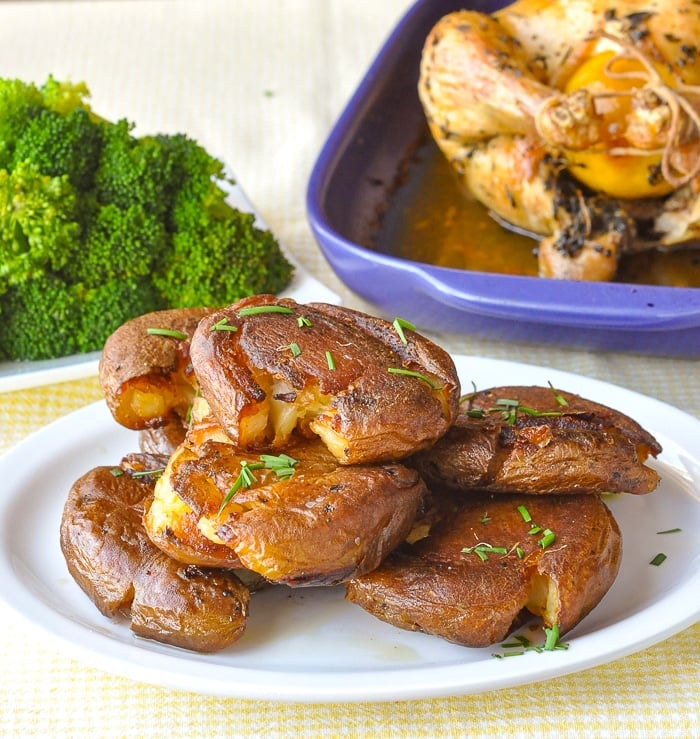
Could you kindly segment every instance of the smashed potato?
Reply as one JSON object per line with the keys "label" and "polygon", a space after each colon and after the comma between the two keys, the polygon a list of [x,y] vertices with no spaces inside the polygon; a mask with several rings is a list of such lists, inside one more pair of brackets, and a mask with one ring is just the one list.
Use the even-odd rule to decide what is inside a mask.
{"label": "smashed potato", "polygon": [[656,457],[662,450],[655,438],[625,414],[576,395],[547,387],[527,386],[509,386],[489,389],[464,396],[457,421],[444,437],[430,449],[412,460],[428,484],[460,491],[480,490],[529,494],[590,493],[606,492],[644,494],[653,491],[659,483],[659,474],[645,463],[650,456]]}
{"label": "smashed potato", "polygon": [[196,379],[193,374],[189,358],[189,341],[198,323],[212,309],[202,308],[187,308],[153,312],[136,318],[124,324],[111,335],[105,344],[99,363],[99,377],[107,405],[116,421],[127,428],[138,430],[157,427],[185,418],[196,392]]}
{"label": "smashed potato", "polygon": [[[273,457],[246,452],[231,444],[216,425],[193,426],[185,443],[171,456],[167,468],[156,483],[154,497],[144,519],[150,539],[166,553],[182,561],[213,566],[244,567],[271,581],[291,585],[329,585],[372,569],[407,536],[427,489],[416,472],[396,463],[341,466],[319,440],[293,439],[285,448],[284,457]],[[269,459],[281,459],[290,475],[280,477],[279,468]],[[251,475],[246,486],[240,484],[244,474]]]}
{"label": "smashed potato", "polygon": [[60,527],[60,543],[70,574],[103,615],[113,617],[121,615],[129,618],[134,634],[202,653],[220,650],[237,640],[244,632],[248,616],[249,590],[232,571],[199,568],[193,565],[185,565],[167,556],[152,544],[146,534],[142,521],[145,500],[152,494],[152,483],[134,477],[121,467],[98,467],[84,474],[72,487],[65,504]]}
{"label": "smashed potato", "polygon": [[192,362],[202,393],[219,423],[234,442],[243,448],[283,448],[295,430],[308,436],[318,435],[341,463],[346,464],[396,460],[428,447],[446,432],[458,412],[459,382],[452,358],[442,349],[410,329],[399,332],[392,324],[347,308],[317,303],[301,305],[292,300],[265,295],[248,298],[203,318],[193,336],[190,349]]}
{"label": "smashed potato", "polygon": [[347,598],[380,619],[403,629],[422,631],[465,646],[482,647],[499,642],[521,623],[524,611],[540,617],[546,627],[557,626],[562,636],[583,619],[601,600],[616,578],[621,558],[622,542],[619,527],[609,510],[597,495],[546,496],[537,497],[481,494],[444,507],[446,514],[427,536],[394,552],[374,571],[347,582]]}
{"label": "smashed potato", "polygon": [[499,642],[530,613],[565,634],[599,603],[615,579],[621,558],[620,531],[599,492],[647,493],[658,484],[658,474],[644,462],[661,451],[659,443],[633,420],[614,410],[551,387],[501,387],[460,397],[460,381],[450,355],[398,319],[392,323],[341,307],[260,295],[219,310],[193,309],[148,314],[125,324],[108,340],[100,364],[100,378],[113,419],[134,431],[140,450],[124,457],[117,468],[96,467],[73,484],[64,507],[59,538],[70,574],[106,617],[129,617],[134,634],[201,652],[220,650],[240,638],[246,627],[251,591],[267,585],[322,586],[346,583],[348,599],[395,626],[430,633],[469,647]]}

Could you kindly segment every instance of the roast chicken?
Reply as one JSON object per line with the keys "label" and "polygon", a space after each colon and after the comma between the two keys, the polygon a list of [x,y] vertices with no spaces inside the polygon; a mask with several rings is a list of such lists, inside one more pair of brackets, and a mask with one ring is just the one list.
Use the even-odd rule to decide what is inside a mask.
{"label": "roast chicken", "polygon": [[652,248],[667,249],[699,244],[700,228],[700,7],[689,0],[625,0],[611,4],[590,0],[520,0],[490,15],[462,9],[439,19],[426,40],[421,59],[419,94],[433,138],[456,172],[461,184],[498,219],[509,227],[537,238],[538,268],[541,277],[597,281],[614,280],[621,255]]}

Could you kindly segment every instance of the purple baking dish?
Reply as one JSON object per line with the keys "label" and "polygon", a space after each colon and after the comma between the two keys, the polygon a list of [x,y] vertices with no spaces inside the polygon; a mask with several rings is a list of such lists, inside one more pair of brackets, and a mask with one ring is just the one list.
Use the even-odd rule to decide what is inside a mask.
{"label": "purple baking dish", "polygon": [[307,209],[311,228],[328,263],[349,288],[375,306],[388,317],[399,315],[425,330],[449,331],[501,340],[553,344],[569,347],[694,358],[700,356],[700,289],[625,284],[558,281],[437,267],[387,255],[362,246],[370,242],[372,230],[402,161],[426,127],[416,92],[420,54],[426,34],[441,16],[459,8],[469,7],[490,12],[505,4],[501,2],[460,2],[456,0],[418,0],[396,26],[329,135],[314,166],[308,186]]}

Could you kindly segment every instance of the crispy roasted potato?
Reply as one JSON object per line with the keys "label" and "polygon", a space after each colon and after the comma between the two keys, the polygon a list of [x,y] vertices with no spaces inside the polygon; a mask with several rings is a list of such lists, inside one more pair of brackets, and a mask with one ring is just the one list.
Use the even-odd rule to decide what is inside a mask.
{"label": "crispy roasted potato", "polygon": [[187,431],[188,425],[185,420],[175,416],[165,421],[162,426],[143,429],[138,432],[139,449],[145,454],[163,455],[169,457],[179,446],[184,441]]}
{"label": "crispy roasted potato", "polygon": [[460,491],[482,490],[534,494],[586,493],[619,492],[641,494],[653,491],[658,485],[659,477],[656,471],[644,463],[651,456],[656,457],[661,451],[660,443],[636,422],[620,412],[570,393],[537,386],[512,386],[494,388],[475,393],[463,399],[458,419],[452,428],[430,449],[411,460],[429,485]]}
{"label": "crispy roasted potato", "polygon": [[145,500],[152,495],[152,483],[133,476],[119,467],[97,467],[84,475],[72,486],[64,507],[60,529],[60,543],[70,574],[103,615],[113,617],[121,615],[130,618],[132,630],[138,635],[183,648],[204,652],[220,650],[237,640],[244,632],[248,616],[249,590],[232,571],[204,569],[175,561],[153,545],[147,537],[142,520]]}
{"label": "crispy roasted potato", "polygon": [[[122,325],[106,341],[99,363],[99,377],[107,405],[116,421],[125,427],[137,430],[161,426],[176,419],[185,418],[194,396],[197,384],[189,360],[189,341],[200,319],[212,311],[206,308],[189,308],[159,311],[140,316]],[[176,335],[151,334],[148,329],[165,330]]]}
{"label": "crispy roasted potato", "polygon": [[[156,484],[154,498],[144,518],[150,540],[172,556],[185,562],[232,567],[244,566],[271,581],[291,585],[329,585],[372,569],[408,535],[426,490],[417,472],[399,464],[340,465],[319,439],[292,438],[284,450],[293,474],[281,478],[264,456],[234,447],[216,426],[193,426],[186,442],[175,453]],[[246,485],[240,485],[244,465],[252,476]],[[223,502],[230,490],[238,489],[222,507]]]}
{"label": "crispy roasted potato", "polygon": [[399,459],[433,444],[456,418],[459,396],[459,380],[451,357],[442,349],[408,328],[403,333],[406,343],[391,323],[346,308],[316,303],[301,305],[292,300],[265,295],[251,297],[204,317],[191,341],[191,358],[202,392],[217,420],[235,443],[244,448],[283,448],[295,429],[307,435],[319,435],[340,463],[351,464]]}
{"label": "crispy roasted potato", "polygon": [[391,554],[376,570],[347,582],[347,598],[382,620],[404,629],[427,632],[465,646],[484,647],[501,641],[522,622],[524,609],[542,618],[546,627],[558,626],[562,635],[571,629],[597,605],[615,580],[621,557],[621,535],[615,519],[598,495],[529,496],[476,494],[472,498],[446,501],[443,520],[432,528],[428,536]]}

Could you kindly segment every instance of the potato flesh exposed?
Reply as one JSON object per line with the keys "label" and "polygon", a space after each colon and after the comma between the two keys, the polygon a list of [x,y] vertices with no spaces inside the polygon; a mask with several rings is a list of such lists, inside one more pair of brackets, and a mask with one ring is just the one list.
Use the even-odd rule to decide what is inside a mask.
{"label": "potato flesh exposed", "polygon": [[[175,418],[184,419],[195,395],[197,385],[189,360],[189,340],[200,319],[210,311],[205,308],[190,308],[155,312],[138,317],[122,325],[110,336],[105,344],[99,363],[99,377],[107,405],[118,424],[132,429],[139,430],[161,426],[170,422]],[[149,330],[173,332],[175,336],[149,333]]]}

